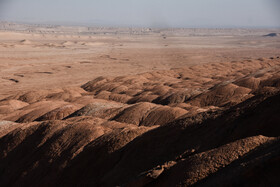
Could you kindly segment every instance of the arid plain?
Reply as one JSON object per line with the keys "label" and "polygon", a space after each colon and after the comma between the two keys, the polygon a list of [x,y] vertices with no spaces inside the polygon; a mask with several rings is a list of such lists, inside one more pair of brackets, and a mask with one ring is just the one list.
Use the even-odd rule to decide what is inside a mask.
{"label": "arid plain", "polygon": [[219,186],[254,185],[258,184],[269,185],[279,184],[280,146],[279,142],[280,130],[279,126],[280,98],[280,29],[162,29],[140,28],[103,28],[27,25],[4,22],[0,27],[0,179],[0,186],[153,186]]}
{"label": "arid plain", "polygon": [[[85,83],[90,80],[99,76],[111,76],[130,75],[158,70],[168,70],[174,68],[178,68],[206,63],[227,62],[250,60],[254,60],[260,58],[269,58],[279,54],[279,45],[280,37],[262,37],[269,33],[277,32],[277,30],[224,29],[135,29],[119,29],[113,28],[89,29],[85,27],[53,27],[45,28],[41,26],[17,25],[3,27],[0,33],[0,59],[1,77],[0,82],[1,88],[0,99],[4,95],[35,88],[59,88],[65,86],[78,86]],[[16,82],[9,79],[17,80]]]}

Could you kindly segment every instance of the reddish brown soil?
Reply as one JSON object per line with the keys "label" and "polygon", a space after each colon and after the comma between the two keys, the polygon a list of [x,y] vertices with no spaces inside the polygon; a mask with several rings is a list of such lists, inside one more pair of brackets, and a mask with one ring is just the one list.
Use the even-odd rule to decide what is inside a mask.
{"label": "reddish brown soil", "polygon": [[99,77],[79,87],[25,91],[10,95],[0,101],[0,186],[192,186],[275,186],[280,185],[279,175],[280,151],[279,141],[280,131],[280,59],[263,58],[258,60],[203,64],[181,68],[115,77],[111,76]]}

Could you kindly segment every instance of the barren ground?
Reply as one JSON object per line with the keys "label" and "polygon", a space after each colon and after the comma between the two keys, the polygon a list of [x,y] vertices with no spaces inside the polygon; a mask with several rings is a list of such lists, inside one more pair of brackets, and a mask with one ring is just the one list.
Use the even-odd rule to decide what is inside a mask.
{"label": "barren ground", "polygon": [[279,33],[279,30],[225,29],[141,29],[72,27],[52,26],[47,27],[2,23],[0,34],[0,186],[195,186],[279,186],[280,130],[279,126],[280,98],[280,36],[264,37],[270,33]]}
{"label": "barren ground", "polygon": [[248,30],[230,29],[226,30],[204,29],[191,29],[168,31],[170,30],[160,30],[132,33],[118,29],[100,31],[95,34],[85,32],[75,32],[76,28],[63,29],[59,32],[55,29],[45,31],[42,27],[39,31],[32,27],[27,31],[14,31],[4,30],[0,31],[0,83],[1,89],[0,98],[19,91],[29,90],[41,88],[59,88],[65,86],[79,86],[87,81],[100,76],[110,76],[129,75],[158,70],[168,70],[174,68],[178,68],[206,63],[223,62],[229,62],[272,57],[279,54],[280,48],[280,37],[265,37],[261,36],[273,31],[269,30]]}

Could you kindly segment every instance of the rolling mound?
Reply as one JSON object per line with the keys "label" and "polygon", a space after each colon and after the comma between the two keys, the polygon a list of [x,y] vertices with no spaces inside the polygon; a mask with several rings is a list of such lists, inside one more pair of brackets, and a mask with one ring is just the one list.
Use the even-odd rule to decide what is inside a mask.
{"label": "rolling mound", "polygon": [[280,34],[274,33],[271,33],[264,35],[264,37],[276,37]]}
{"label": "rolling mound", "polygon": [[29,40],[23,39],[25,40],[22,40],[18,43],[25,45],[29,45],[33,43]]}
{"label": "rolling mound", "polygon": [[261,185],[265,186],[280,185],[279,175],[280,151],[279,143],[280,131],[280,60],[276,58],[258,60],[205,64],[182,68],[116,77],[99,77],[86,83],[80,87],[30,91],[11,95],[0,101],[0,186],[193,186],[250,186]]}

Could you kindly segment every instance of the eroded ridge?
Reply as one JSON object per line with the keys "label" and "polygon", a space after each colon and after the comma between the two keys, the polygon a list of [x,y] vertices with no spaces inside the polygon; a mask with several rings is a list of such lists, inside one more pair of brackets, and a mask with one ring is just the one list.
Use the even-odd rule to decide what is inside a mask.
{"label": "eroded ridge", "polygon": [[230,63],[215,63],[162,71],[157,71],[135,75],[115,77],[99,77],[79,87],[24,92],[12,95],[0,101],[0,176],[1,186],[119,186],[188,186],[192,185],[205,186],[279,184],[279,159],[280,153],[279,140],[280,130],[279,126],[280,98],[280,59],[263,59]]}

